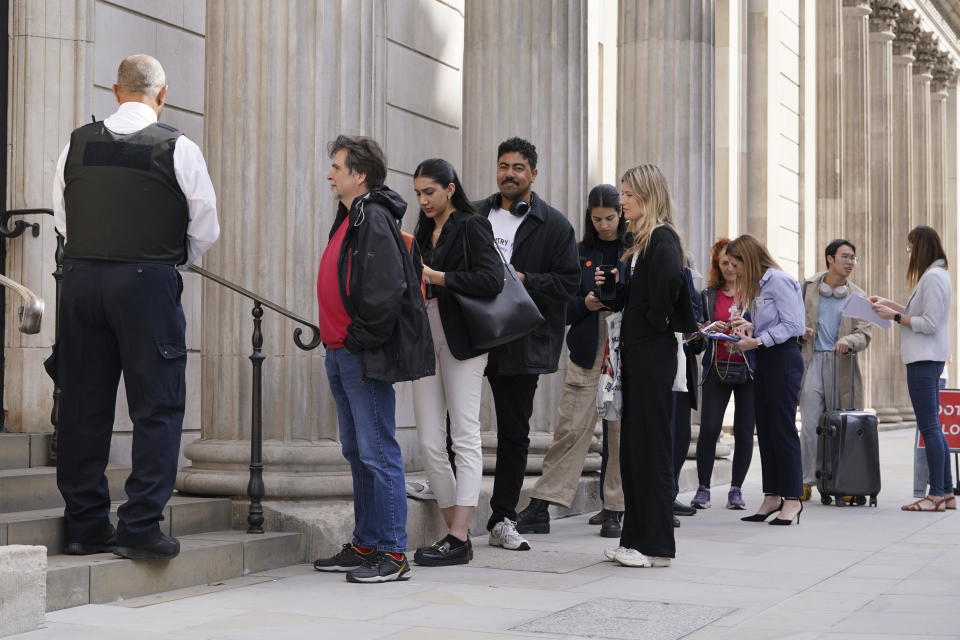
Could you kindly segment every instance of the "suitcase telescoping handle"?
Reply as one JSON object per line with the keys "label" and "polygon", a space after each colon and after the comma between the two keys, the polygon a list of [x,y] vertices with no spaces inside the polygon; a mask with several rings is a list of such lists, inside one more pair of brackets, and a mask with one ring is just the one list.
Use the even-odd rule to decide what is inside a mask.
{"label": "suitcase telescoping handle", "polygon": [[[839,369],[838,364],[843,354],[834,353],[834,406],[835,410],[844,410],[842,409],[856,410],[855,406],[847,407],[841,407],[841,400],[839,374]],[[855,378],[853,368],[857,355],[855,351],[851,348],[847,353],[850,357],[851,368],[850,377],[851,381],[850,390],[851,405],[855,403]]]}

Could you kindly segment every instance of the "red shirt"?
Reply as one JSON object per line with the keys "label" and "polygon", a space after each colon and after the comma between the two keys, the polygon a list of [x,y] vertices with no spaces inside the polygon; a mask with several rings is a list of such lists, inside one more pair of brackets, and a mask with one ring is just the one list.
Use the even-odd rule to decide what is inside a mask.
{"label": "red shirt", "polygon": [[[338,262],[350,218],[346,217],[330,240],[322,256],[318,272],[317,285],[321,338],[327,348],[343,348],[351,320],[345,309],[339,287]],[[347,283],[349,283],[351,263],[348,256],[347,275]]]}
{"label": "red shirt", "polygon": [[[712,317],[715,321],[730,322],[730,309],[734,301],[734,297],[726,294],[718,288]],[[728,348],[728,342],[721,340],[716,340],[716,353],[715,360],[723,362],[726,361],[741,362],[745,361],[743,355],[739,353],[732,353]]]}

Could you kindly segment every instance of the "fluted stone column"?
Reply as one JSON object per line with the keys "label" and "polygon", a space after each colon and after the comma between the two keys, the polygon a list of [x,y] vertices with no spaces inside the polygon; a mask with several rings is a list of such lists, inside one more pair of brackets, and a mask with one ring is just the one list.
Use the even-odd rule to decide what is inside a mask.
{"label": "fluted stone column", "polygon": [[[868,154],[870,169],[870,224],[862,230],[864,263],[856,270],[857,278],[868,293],[893,292],[893,277],[889,258],[894,241],[893,232],[893,217],[898,214],[893,207],[894,172],[893,155],[895,122],[893,116],[893,48],[894,32],[898,16],[896,0],[871,0],[869,65],[870,71],[870,141]],[[863,366],[865,377],[869,382],[867,404],[876,410],[879,421],[885,423],[898,423],[900,418],[895,399],[894,364],[899,360],[893,332],[875,329]]]}
{"label": "fluted stone column", "polygon": [[[88,119],[92,104],[91,87],[93,35],[92,3],[87,0],[66,0],[55,7],[27,0],[10,2],[9,47],[9,73],[8,188],[5,208],[50,207],[54,164],[72,129]],[[5,430],[34,432],[50,430],[53,385],[42,366],[54,341],[55,282],[52,276],[56,241],[52,216],[31,216],[28,221],[40,223],[40,235],[36,238],[29,232],[13,240],[2,240],[7,246],[6,275],[28,287],[45,301],[46,309],[40,333],[29,336],[18,332],[20,297],[6,291],[6,334],[3,338],[5,362],[4,407],[7,411]]]}
{"label": "fluted stone column", "polygon": [[843,216],[842,169],[844,120],[842,87],[843,69],[843,54],[842,5],[834,0],[818,0],[816,7],[817,33],[816,61],[817,131],[816,196],[817,214],[816,243],[818,252],[841,233]]}
{"label": "fluted stone column", "polygon": [[[960,203],[958,203],[958,134],[958,80],[960,76],[960,70],[956,70],[946,86],[949,93],[947,101],[946,134],[947,148],[946,231],[944,239],[950,265],[957,265],[960,254]],[[951,309],[951,345],[957,345],[960,338],[959,304],[952,304]],[[960,388],[960,357],[955,357],[947,365],[950,388]]]}
{"label": "fluted stone column", "polygon": [[[463,182],[471,197],[480,198],[496,192],[496,152],[498,143],[512,136],[524,137],[537,146],[539,174],[532,189],[542,198],[567,216],[579,236],[586,202],[588,166],[587,110],[594,108],[587,102],[587,0],[554,0],[532,3],[522,0],[467,0],[464,57],[464,109]],[[540,377],[531,425],[528,471],[540,471],[544,454],[552,441],[567,360],[564,349],[557,373]],[[482,417],[485,470],[492,471],[495,465],[496,419],[489,387],[485,384]],[[587,470],[599,469],[599,455],[588,457]]]}
{"label": "fluted stone column", "polygon": [[842,190],[844,201],[844,215],[842,235],[851,239],[861,236],[870,224],[869,119],[870,79],[868,66],[869,48],[869,25],[870,6],[868,0],[843,0],[843,67],[842,88],[844,127],[843,136],[844,152],[842,160]]}
{"label": "fluted stone column", "polygon": [[932,202],[930,197],[932,188],[931,161],[932,144],[931,137],[931,92],[932,68],[936,61],[937,49],[936,36],[930,32],[921,31],[916,51],[914,67],[914,107],[913,120],[914,132],[913,199],[912,222],[913,226],[930,224],[932,213]]}
{"label": "fluted stone column", "polygon": [[[460,153],[460,98],[460,69],[462,65],[462,14],[449,4],[430,0],[349,0],[244,2],[207,1],[207,159],[218,195],[222,231],[220,240],[207,255],[204,267],[257,292],[308,319],[316,319],[316,271],[337,208],[324,178],[330,165],[325,144],[339,133],[370,135],[381,142],[388,160],[388,184],[412,200],[410,175],[421,159],[438,155],[456,161]],[[268,309],[264,312],[263,414],[265,481],[268,496],[317,496],[350,494],[352,487],[347,464],[340,453],[336,412],[324,371],[324,349],[302,352],[292,342],[293,323]],[[249,456],[252,317],[249,300],[208,281],[204,286],[203,375],[203,437],[185,451],[193,463],[179,474],[177,487],[190,492],[244,494]],[[398,430],[407,464],[419,454],[412,428]],[[412,426],[403,387],[398,385],[398,427]]]}
{"label": "fluted stone column", "polygon": [[[947,101],[949,97],[949,86],[956,71],[949,53],[939,51],[932,71],[931,98],[931,205],[930,224],[943,236],[946,231],[948,217],[946,192],[948,163],[947,152],[949,145],[946,137],[948,133],[947,116]],[[953,217],[958,214],[954,210]]]}

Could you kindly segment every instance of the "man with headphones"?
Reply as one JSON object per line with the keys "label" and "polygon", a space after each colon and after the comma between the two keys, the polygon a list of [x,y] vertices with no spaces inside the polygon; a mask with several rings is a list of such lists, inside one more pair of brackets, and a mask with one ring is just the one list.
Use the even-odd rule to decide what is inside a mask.
{"label": "man with headphones", "polygon": [[497,447],[495,476],[491,502],[492,514],[487,523],[491,545],[513,550],[529,550],[529,543],[516,531],[517,507],[526,469],[529,440],[529,426],[539,375],[557,372],[565,332],[567,299],[578,291],[581,271],[574,230],[566,217],[531,190],[537,175],[537,151],[533,143],[514,136],[500,144],[497,153],[497,176],[498,192],[474,204],[479,214],[489,218],[495,239],[506,261],[512,264],[546,322],[528,335],[490,351],[486,373],[492,391],[497,419]]}
{"label": "man with headphones", "polygon": [[[847,297],[853,294],[866,295],[864,291],[848,280],[858,262],[855,245],[846,240],[837,238],[827,246],[824,253],[827,270],[804,281],[803,287],[806,321],[805,333],[800,340],[805,369],[799,400],[802,421],[801,438],[801,452],[803,475],[803,500],[810,500],[811,487],[816,481],[817,437],[816,430],[823,414],[836,408],[860,408],[863,401],[863,385],[858,360],[841,356],[852,352],[860,352],[867,348],[872,336],[869,322],[841,316],[840,308]],[[833,407],[836,401],[835,390],[839,384],[841,407]],[[851,374],[855,381],[854,397],[850,398]]]}

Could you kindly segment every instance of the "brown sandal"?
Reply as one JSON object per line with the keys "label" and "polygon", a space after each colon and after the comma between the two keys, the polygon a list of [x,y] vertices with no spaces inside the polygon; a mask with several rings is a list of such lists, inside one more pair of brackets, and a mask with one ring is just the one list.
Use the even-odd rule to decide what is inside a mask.
{"label": "brown sandal", "polygon": [[950,510],[956,510],[957,508],[956,498],[955,494],[944,495],[944,503],[945,509]]}
{"label": "brown sandal", "polygon": [[[927,496],[910,504],[902,506],[900,510],[907,511],[912,511],[917,512],[921,511],[926,512],[944,512],[946,505],[946,499],[933,496]],[[925,503],[929,503],[933,508],[927,508],[922,505]]]}

